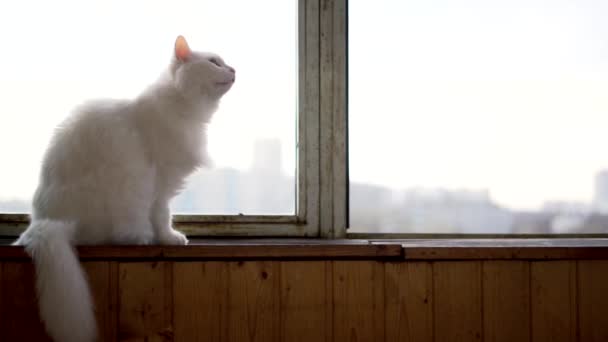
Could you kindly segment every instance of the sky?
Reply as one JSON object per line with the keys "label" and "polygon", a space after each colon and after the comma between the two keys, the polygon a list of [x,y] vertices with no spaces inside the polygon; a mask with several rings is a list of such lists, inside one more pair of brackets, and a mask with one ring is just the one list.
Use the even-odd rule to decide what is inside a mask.
{"label": "sky", "polygon": [[155,1],[143,0],[132,1],[26,0],[0,2],[0,153],[2,160],[0,171],[0,199],[29,198],[35,189],[42,155],[53,130],[76,105],[89,99],[108,98],[133,98],[158,78],[168,65],[173,52],[173,45],[177,35],[184,35],[193,50],[218,52],[236,71],[236,83],[224,98],[209,130],[210,150],[215,166],[247,169],[252,164],[254,141],[262,139],[277,139],[281,141],[285,173],[293,175],[295,171],[295,134],[297,71],[297,15],[295,2],[275,0],[247,1],[211,1],[199,0]]}
{"label": "sky", "polygon": [[[608,2],[597,0],[498,0],[424,1],[403,0],[349,1],[349,78],[350,180],[401,189],[414,187],[487,190],[497,203],[511,208],[536,209],[546,200],[588,201],[592,198],[594,174],[608,165],[608,63]],[[29,198],[35,189],[41,156],[54,127],[79,103],[89,98],[132,98],[160,75],[171,57],[173,43],[177,34],[185,35],[193,49],[217,52],[237,70],[237,82],[226,96],[210,128],[210,151],[216,167],[249,168],[255,140],[276,138],[282,142],[283,171],[293,175],[295,164],[296,89],[297,82],[296,1],[277,0],[112,1],[26,0],[0,2],[0,141],[0,199]]]}
{"label": "sky", "polygon": [[349,82],[350,174],[353,181],[367,181],[396,188],[434,188],[488,190],[494,201],[503,206],[516,209],[539,209],[545,201],[591,201],[595,172],[608,167],[608,23],[608,2],[587,0],[566,1],[524,0],[466,0],[396,1],[350,1]]}

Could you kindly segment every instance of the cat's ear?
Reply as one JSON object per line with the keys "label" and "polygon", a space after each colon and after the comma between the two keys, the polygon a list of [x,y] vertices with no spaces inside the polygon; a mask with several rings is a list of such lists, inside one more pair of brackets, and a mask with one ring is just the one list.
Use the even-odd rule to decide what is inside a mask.
{"label": "cat's ear", "polygon": [[184,62],[188,60],[191,57],[192,53],[191,49],[190,49],[186,40],[182,35],[178,36],[175,42],[175,56],[177,60]]}

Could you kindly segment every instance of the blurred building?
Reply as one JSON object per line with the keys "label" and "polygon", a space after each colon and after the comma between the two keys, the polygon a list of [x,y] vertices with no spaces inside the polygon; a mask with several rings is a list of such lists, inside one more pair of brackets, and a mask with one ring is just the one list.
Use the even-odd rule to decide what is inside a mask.
{"label": "blurred building", "polygon": [[393,191],[387,188],[377,187],[353,183],[351,187],[351,222],[352,231],[357,231],[393,233],[509,233],[512,228],[512,216],[510,212],[495,205],[491,200],[487,191],[432,189],[417,188],[400,191]]}
{"label": "blurred building", "polygon": [[199,170],[189,178],[184,190],[172,203],[172,209],[174,213],[219,214],[232,215],[244,214],[249,215],[264,215],[295,214],[295,183],[294,178],[287,175],[282,171],[281,144],[279,140],[270,139],[257,141],[254,145],[254,157],[250,168],[246,170],[238,170],[230,168],[206,169]]}
{"label": "blurred building", "polygon": [[593,206],[596,212],[604,214],[608,214],[608,170],[602,170],[595,175],[594,189]]}
{"label": "blurred building", "polygon": [[[502,207],[495,203],[487,190],[424,188],[397,189],[371,184],[350,182],[350,232],[389,233],[453,233],[457,234],[478,233],[499,234],[608,233],[608,170],[602,170],[595,175],[593,199],[588,202],[579,202],[555,200],[547,201],[539,210],[517,211]],[[189,214],[262,215],[290,215],[295,213],[296,184],[293,175],[282,170],[282,147],[279,140],[268,139],[255,142],[252,163],[247,170],[239,170],[231,168],[201,169],[190,177],[183,191],[172,203],[173,212]],[[31,212],[29,200],[0,200],[0,212]]]}

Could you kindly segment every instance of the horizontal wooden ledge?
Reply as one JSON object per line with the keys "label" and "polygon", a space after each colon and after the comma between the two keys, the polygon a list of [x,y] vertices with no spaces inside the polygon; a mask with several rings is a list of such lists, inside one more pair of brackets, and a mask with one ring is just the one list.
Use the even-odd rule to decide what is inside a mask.
{"label": "horizontal wooden ledge", "polygon": [[[608,238],[595,238],[593,239],[460,239],[408,240],[398,241],[403,248],[403,257],[407,260],[481,260],[504,259],[542,260],[579,259],[608,259]],[[372,243],[387,243],[387,241],[372,241]],[[392,244],[398,242],[391,239]]]}
{"label": "horizontal wooden ledge", "polygon": [[[487,260],[504,259],[517,260],[608,259],[608,239],[445,239],[423,240],[329,240],[307,239],[193,239],[189,246],[78,246],[79,257],[84,260],[221,260],[269,259],[277,260],[355,259],[396,261],[401,260]],[[22,247],[9,246],[10,240],[0,241],[0,260],[30,260]]]}
{"label": "horizontal wooden ledge", "polygon": [[[249,240],[191,240],[189,246],[78,246],[77,250],[81,260],[143,259],[152,260],[173,260],[177,259],[190,260],[201,260],[210,259],[214,260],[273,259],[364,259],[368,260],[381,259],[402,259],[402,247],[397,244],[372,244],[368,241],[338,240],[263,240],[251,239]],[[28,260],[29,256],[25,252],[23,247],[5,245],[0,245],[0,260]]]}

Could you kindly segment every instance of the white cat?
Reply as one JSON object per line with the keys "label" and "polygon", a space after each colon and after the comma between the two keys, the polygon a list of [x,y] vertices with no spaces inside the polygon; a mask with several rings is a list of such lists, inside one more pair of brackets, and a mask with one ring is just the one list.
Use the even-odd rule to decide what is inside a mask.
{"label": "white cat", "polygon": [[205,129],[218,105],[220,99],[231,87],[235,80],[235,71],[216,55],[191,51],[185,39],[179,35],[175,43],[174,57],[169,69],[160,80],[135,99],[127,101],[101,101],[87,104],[78,109],[57,129],[44,158],[37,190],[34,197],[31,224],[14,244],[23,245],[34,260],[36,271],[36,285],[41,317],[50,336],[57,342],[85,342],[97,340],[97,332],[91,295],[85,276],[72,246],[86,244],[148,244],[185,245],[188,241],[183,234],[172,229],[168,202],[180,191],[186,176],[207,162]]}

